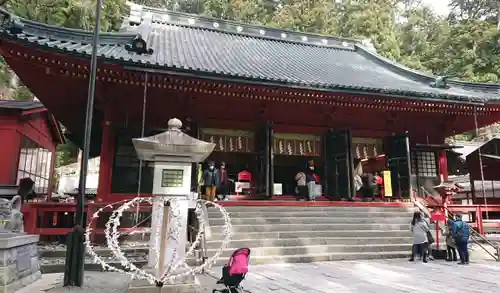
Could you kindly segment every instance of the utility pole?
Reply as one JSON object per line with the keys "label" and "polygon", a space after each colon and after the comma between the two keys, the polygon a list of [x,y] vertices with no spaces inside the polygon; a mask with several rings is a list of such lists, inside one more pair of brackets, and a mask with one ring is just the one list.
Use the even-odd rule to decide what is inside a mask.
{"label": "utility pole", "polygon": [[97,53],[100,29],[100,20],[102,0],[97,0],[95,11],[95,24],[92,43],[91,68],[89,79],[88,95],[87,100],[85,122],[84,137],[83,154],[80,167],[79,192],[77,199],[74,223],[74,228],[73,232],[69,233],[67,239],[67,246],[64,279],[64,286],[76,286],[80,287],[83,285],[84,265],[84,251],[85,253],[84,240],[85,227],[84,211],[86,184],[90,146],[92,124],[94,103],[95,88],[97,65]]}

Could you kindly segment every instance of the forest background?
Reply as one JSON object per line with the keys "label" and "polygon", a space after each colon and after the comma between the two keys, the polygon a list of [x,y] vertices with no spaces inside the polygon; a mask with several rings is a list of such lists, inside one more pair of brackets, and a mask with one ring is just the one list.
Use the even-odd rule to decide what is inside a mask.
{"label": "forest background", "polygon": [[[278,28],[371,41],[379,54],[413,69],[437,75],[442,75],[474,82],[500,83],[500,0],[433,0],[437,1],[449,1],[449,10],[447,14],[439,13],[424,5],[421,0],[176,0],[137,0],[136,3],[155,7]],[[96,0],[0,0],[0,5],[21,17],[41,22],[65,27],[89,30],[93,28]],[[29,100],[35,98],[10,69],[4,61],[0,59],[0,99]],[[103,0],[101,24],[102,31],[118,31],[124,17],[128,14],[126,0]],[[75,146],[70,143],[59,146],[58,165],[64,165],[75,160]],[[472,139],[474,134],[464,134],[463,139]]]}

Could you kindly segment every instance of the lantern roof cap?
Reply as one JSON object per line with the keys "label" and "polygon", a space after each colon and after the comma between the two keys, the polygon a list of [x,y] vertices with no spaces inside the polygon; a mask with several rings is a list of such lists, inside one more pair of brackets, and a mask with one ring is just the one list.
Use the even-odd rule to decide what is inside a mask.
{"label": "lantern roof cap", "polygon": [[215,144],[196,139],[181,131],[182,123],[178,118],[173,118],[168,121],[168,130],[162,133],[152,136],[141,138],[133,138],[133,144],[138,154],[139,159],[145,161],[158,161],[181,162],[203,162],[212,152],[214,150]]}

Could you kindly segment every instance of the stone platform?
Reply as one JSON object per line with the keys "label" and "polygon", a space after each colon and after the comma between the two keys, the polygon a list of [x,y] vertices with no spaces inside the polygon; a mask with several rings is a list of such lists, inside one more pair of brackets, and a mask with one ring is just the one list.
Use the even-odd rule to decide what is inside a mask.
{"label": "stone platform", "polygon": [[38,258],[37,243],[39,239],[39,235],[29,235],[17,233],[0,233],[0,293],[9,293],[14,292],[27,285],[32,283],[41,277]]}

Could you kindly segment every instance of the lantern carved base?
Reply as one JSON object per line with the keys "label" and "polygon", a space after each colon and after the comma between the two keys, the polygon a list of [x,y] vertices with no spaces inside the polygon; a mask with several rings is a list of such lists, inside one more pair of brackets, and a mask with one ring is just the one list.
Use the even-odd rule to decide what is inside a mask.
{"label": "lantern carved base", "polygon": [[[161,290],[161,293],[194,293],[199,292],[200,286],[196,276],[189,275],[185,277],[177,279],[174,284],[164,284]],[[134,279],[130,284],[127,293],[159,293],[158,288],[154,285],[150,284],[147,280],[142,280]],[[146,269],[147,272],[151,270]]]}

